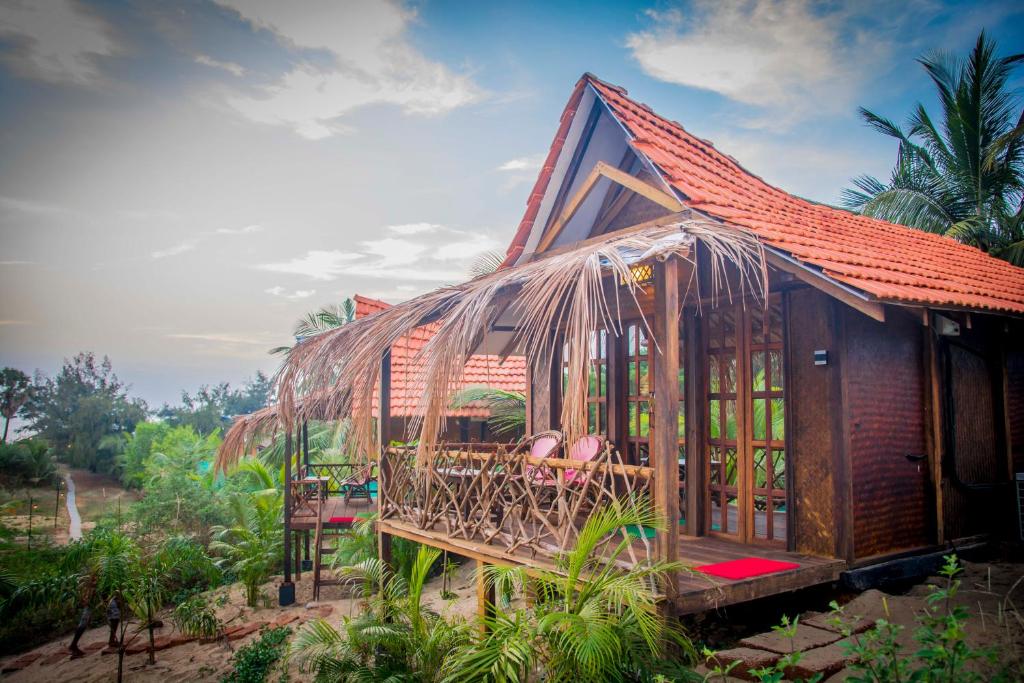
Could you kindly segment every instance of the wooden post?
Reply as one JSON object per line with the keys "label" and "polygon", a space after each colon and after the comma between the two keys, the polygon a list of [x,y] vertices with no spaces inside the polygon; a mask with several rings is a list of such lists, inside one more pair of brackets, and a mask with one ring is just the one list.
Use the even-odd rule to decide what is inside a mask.
{"label": "wooden post", "polygon": [[[382,493],[388,485],[390,474],[389,461],[386,454],[391,438],[390,430],[391,354],[389,349],[382,354],[380,378],[378,421],[378,442],[379,446],[378,461],[378,512],[384,514],[384,499]],[[391,535],[381,530],[379,518],[377,524],[378,554],[382,563],[394,570]]]}
{"label": "wooden post", "polygon": [[684,324],[686,341],[685,346],[685,354],[686,380],[685,384],[686,430],[686,506],[685,510],[686,532],[692,536],[701,535],[704,528],[704,507],[702,503],[706,484],[704,480],[706,452],[704,441],[704,426],[705,400],[703,338],[700,332],[700,319],[693,308],[688,308]]}
{"label": "wooden post", "polygon": [[[670,258],[664,262],[655,264],[655,305],[653,330],[654,346],[659,354],[654,364],[654,422],[651,442],[654,473],[654,505],[659,516],[665,520],[666,529],[657,536],[658,560],[675,562],[678,558],[679,530],[679,498],[678,447],[677,443],[679,400],[678,374],[679,366],[679,261],[675,258]],[[676,581],[673,573],[669,578],[666,594],[671,595],[676,591]]]}
{"label": "wooden post", "polygon": [[496,602],[496,596],[493,584],[488,585],[485,579],[484,572],[485,563],[478,559],[476,563],[477,610],[477,614],[480,620],[482,631],[487,633],[486,623],[484,620],[493,616]]}
{"label": "wooden post", "polygon": [[284,535],[283,540],[284,580],[279,592],[279,602],[282,607],[294,603],[294,585],[292,581],[291,561],[291,542],[292,538],[291,515],[291,494],[292,428],[289,420],[285,435],[284,489],[283,493],[284,503]]}

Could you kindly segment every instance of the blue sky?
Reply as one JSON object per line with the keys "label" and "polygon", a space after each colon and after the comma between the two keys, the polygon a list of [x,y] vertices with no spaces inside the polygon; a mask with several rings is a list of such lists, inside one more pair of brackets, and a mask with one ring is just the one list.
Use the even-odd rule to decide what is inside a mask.
{"label": "blue sky", "polygon": [[918,99],[933,107],[928,83],[914,58],[933,49],[965,54],[983,26],[997,39],[1004,53],[1024,51],[1024,13],[1013,2],[616,2],[302,2],[228,0],[172,3],[0,0],[0,312],[0,364],[52,372],[63,358],[83,349],[109,354],[121,376],[152,404],[175,400],[181,389],[222,380],[236,381],[275,366],[265,349],[288,342],[292,323],[303,313],[357,292],[395,301],[462,279],[479,252],[504,249],[520,219],[526,197],[573,85],[585,70],[628,89],[631,95],[709,140],[773,184],[818,201],[834,201],[853,175],[888,172],[895,149],[860,123],[855,109],[862,105],[900,120]]}

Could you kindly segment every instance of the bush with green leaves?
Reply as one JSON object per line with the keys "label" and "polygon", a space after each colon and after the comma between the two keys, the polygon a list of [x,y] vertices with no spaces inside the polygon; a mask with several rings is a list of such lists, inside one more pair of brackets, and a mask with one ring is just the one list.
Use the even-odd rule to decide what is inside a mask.
{"label": "bush with green leaves", "polygon": [[908,653],[898,639],[904,628],[882,618],[871,628],[859,635],[853,632],[856,619],[845,618],[844,611],[836,602],[830,603],[833,611],[832,623],[843,633],[845,646],[854,662],[853,673],[847,680],[857,683],[884,683],[904,681],[919,681],[957,683],[970,683],[974,681],[1015,681],[1005,665],[999,665],[999,651],[994,648],[975,648],[966,641],[966,632],[969,616],[965,608],[954,603],[962,583],[957,577],[962,569],[955,555],[948,555],[940,572],[945,581],[943,586],[930,586],[926,609],[918,616],[918,627],[913,636],[918,648]]}
{"label": "bush with green leaves", "polygon": [[[647,502],[623,502],[593,511],[580,531],[575,548],[557,558],[554,571],[488,566],[485,577],[500,597],[493,616],[485,619],[486,631],[455,657],[446,681],[478,680],[508,683],[547,680],[650,680],[658,674],[680,679],[692,676],[691,666],[697,656],[694,647],[676,623],[667,620],[657,609],[657,588],[678,565],[663,563],[635,566],[623,572],[615,563],[633,540],[625,529],[645,526],[657,528],[663,526]],[[532,605],[516,609],[507,595],[533,594]]]}
{"label": "bush with green leaves", "polygon": [[0,444],[0,483],[4,488],[45,487],[54,485],[59,478],[56,461],[48,444],[38,439],[26,439],[15,442]]}
{"label": "bush with green leaves", "polygon": [[242,582],[245,588],[247,604],[253,608],[258,603],[261,585],[282,565],[283,543],[281,529],[283,510],[283,495],[277,474],[258,461],[248,461],[237,467],[236,476],[247,475],[256,481],[254,490],[233,492],[228,498],[231,522],[211,528],[210,551],[219,556],[218,566],[228,570]]}
{"label": "bush with green leaves", "polygon": [[233,669],[230,673],[220,679],[222,683],[263,683],[286,652],[288,638],[291,634],[291,629],[287,627],[279,627],[262,630],[258,639],[247,645],[240,648],[232,658]]}
{"label": "bush with green leaves", "polygon": [[462,622],[450,622],[426,608],[422,601],[424,584],[441,553],[437,549],[419,546],[409,581],[394,572],[377,558],[366,559],[356,565],[339,570],[341,577],[363,587],[367,608],[355,618],[343,618],[340,631],[322,619],[312,622],[299,632],[291,647],[290,656],[296,659],[303,673],[314,673],[317,680],[349,682],[372,680],[439,681],[456,656],[470,641],[470,626]]}

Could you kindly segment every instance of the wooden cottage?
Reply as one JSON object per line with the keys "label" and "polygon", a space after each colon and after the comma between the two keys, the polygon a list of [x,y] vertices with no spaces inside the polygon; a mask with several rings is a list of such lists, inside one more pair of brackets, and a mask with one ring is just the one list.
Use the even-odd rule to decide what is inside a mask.
{"label": "wooden cottage", "polygon": [[[282,390],[294,391],[328,365],[338,374],[314,386],[339,392],[338,409],[356,413],[374,390],[389,395],[392,341],[416,324],[435,323],[438,342],[421,349],[420,414],[425,415],[418,449],[379,449],[391,439],[386,418],[365,445],[380,456],[379,529],[383,554],[397,535],[490,563],[548,567],[571,542],[588,510],[615,500],[649,497],[666,525],[653,534],[635,530],[630,562],[666,559],[701,567],[751,559],[755,568],[736,573],[680,574],[663,592],[679,612],[695,611],[835,580],[841,572],[956,545],[968,538],[1020,538],[1014,473],[1024,468],[1024,271],[950,239],[809,202],[771,186],[705,141],[628,97],[626,91],[587,74],[576,84],[501,271],[427,295],[370,317],[343,342],[378,343],[377,357],[339,360],[342,337],[320,340],[289,361],[296,369],[283,375]],[[448,448],[436,422],[456,365],[475,353],[524,354],[529,369],[528,436],[559,431],[564,442],[551,452],[490,446]],[[579,443],[588,436],[599,437],[603,446],[581,463]]]}

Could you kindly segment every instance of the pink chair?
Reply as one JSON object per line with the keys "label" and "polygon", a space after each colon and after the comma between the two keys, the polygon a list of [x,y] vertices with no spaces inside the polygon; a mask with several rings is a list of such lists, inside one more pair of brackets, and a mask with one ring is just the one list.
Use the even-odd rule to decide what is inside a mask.
{"label": "pink chair", "polygon": [[[590,435],[579,438],[569,451],[568,459],[583,462],[589,462],[594,460],[601,452],[604,446],[604,439],[598,436]],[[588,473],[584,470],[566,469],[566,482],[571,485],[584,484]]]}
{"label": "pink chair", "polygon": [[[560,432],[552,430],[538,433],[522,440],[515,451],[526,453],[533,458],[544,458],[557,457],[560,448],[564,437]],[[540,468],[534,465],[528,465],[526,469],[526,476],[528,481],[539,484],[553,483],[554,479]]]}

